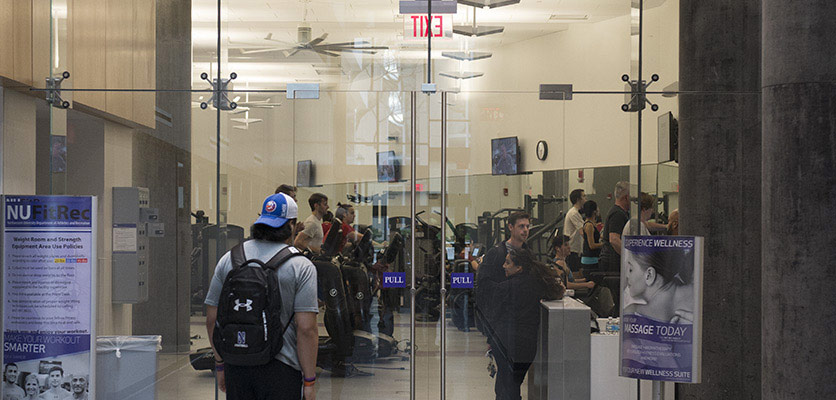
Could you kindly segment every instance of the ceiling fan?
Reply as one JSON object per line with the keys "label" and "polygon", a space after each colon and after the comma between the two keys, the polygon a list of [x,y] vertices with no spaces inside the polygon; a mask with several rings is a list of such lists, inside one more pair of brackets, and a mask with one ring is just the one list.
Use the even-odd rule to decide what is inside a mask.
{"label": "ceiling fan", "polygon": [[262,100],[250,100],[249,97],[250,93],[246,91],[244,102],[239,102],[241,96],[237,96],[233,101],[239,106],[231,113],[237,115],[243,113],[245,117],[241,118],[230,118],[230,121],[244,125],[236,125],[232,128],[243,130],[248,130],[250,124],[253,124],[263,122],[263,119],[257,118],[250,118],[250,109],[272,109],[281,105],[281,103],[275,102],[271,102],[269,98]]}
{"label": "ceiling fan", "polygon": [[340,53],[349,52],[353,53],[374,54],[379,50],[385,50],[389,47],[381,46],[370,46],[369,42],[361,40],[356,40],[351,42],[331,43],[324,42],[329,33],[324,33],[319,37],[312,39],[311,26],[302,25],[297,28],[297,43],[286,43],[273,38],[272,33],[268,33],[264,40],[279,43],[280,47],[274,47],[241,49],[241,54],[252,54],[282,51],[285,57],[291,57],[302,51],[309,51],[332,57],[339,57]]}

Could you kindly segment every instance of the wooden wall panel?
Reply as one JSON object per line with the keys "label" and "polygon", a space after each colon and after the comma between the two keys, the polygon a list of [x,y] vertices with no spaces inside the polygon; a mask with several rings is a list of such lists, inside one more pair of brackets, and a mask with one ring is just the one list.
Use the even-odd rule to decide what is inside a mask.
{"label": "wooden wall panel", "polygon": [[32,0],[16,0],[13,5],[14,43],[14,72],[13,79],[28,85],[32,85]]}
{"label": "wooden wall panel", "polygon": [[[47,1],[41,1],[35,0],[32,5],[32,85],[38,88],[45,88],[45,78],[50,74],[50,3]],[[68,87],[65,82],[64,87]]]}
{"label": "wooden wall panel", "polygon": [[[155,0],[134,0],[133,39],[133,88],[138,89],[156,89],[156,35]],[[155,127],[155,112],[156,94],[152,92],[135,92],[133,96],[133,120],[142,125],[150,127]]]}
{"label": "wooden wall panel", "polygon": [[[133,89],[133,0],[107,0],[106,41],[106,88],[110,90],[117,89]],[[133,119],[133,96],[131,92],[121,91],[109,91],[106,95],[106,111],[119,117],[131,120]]]}
{"label": "wooden wall panel", "polygon": [[[156,89],[156,0],[68,0],[66,33],[57,32],[62,61],[56,73],[69,70],[73,76],[63,87],[79,89],[107,89],[111,91],[67,92],[64,99],[149,127],[155,127],[155,92],[131,93],[130,89]],[[42,89],[50,70],[50,46],[53,39],[50,35],[50,6],[48,0],[0,0],[0,76]]]}
{"label": "wooden wall panel", "polygon": [[0,76],[12,78],[14,71],[14,42],[12,39],[14,34],[13,11],[13,2],[17,0],[0,0],[0,39],[0,67]]}
{"label": "wooden wall panel", "polygon": [[[105,23],[107,16],[107,0],[74,0],[72,8],[72,38],[73,66],[70,70],[74,88],[92,88],[101,89],[106,87],[106,67],[107,63],[106,50],[106,34]],[[102,92],[74,92],[73,101],[101,110],[106,110],[106,95]]]}

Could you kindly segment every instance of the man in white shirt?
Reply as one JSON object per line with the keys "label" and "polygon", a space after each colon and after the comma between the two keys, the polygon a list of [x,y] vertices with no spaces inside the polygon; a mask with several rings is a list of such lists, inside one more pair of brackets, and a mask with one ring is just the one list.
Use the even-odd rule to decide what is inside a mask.
{"label": "man in white shirt", "polygon": [[298,234],[294,242],[294,246],[301,250],[308,249],[317,254],[321,252],[321,247],[323,242],[324,234],[322,225],[324,216],[329,209],[327,196],[321,193],[314,193],[308,200],[312,213],[304,222],[304,230]]}
{"label": "man in white shirt", "polygon": [[563,231],[563,235],[569,236],[569,245],[571,253],[566,257],[566,261],[569,267],[572,271],[577,271],[581,268],[580,255],[583,251],[583,236],[582,231],[584,222],[584,218],[580,213],[581,208],[586,201],[585,191],[581,189],[575,189],[570,194],[570,201],[572,205],[567,214],[564,220]]}

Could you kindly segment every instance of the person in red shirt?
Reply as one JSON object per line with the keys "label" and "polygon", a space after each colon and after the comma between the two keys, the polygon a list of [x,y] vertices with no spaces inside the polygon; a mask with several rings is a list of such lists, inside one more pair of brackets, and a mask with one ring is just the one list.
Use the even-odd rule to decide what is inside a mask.
{"label": "person in red shirt", "polygon": [[337,251],[342,252],[348,242],[351,246],[358,241],[362,236],[351,227],[355,219],[355,212],[354,207],[350,204],[343,204],[339,203],[335,215],[334,222],[326,226],[323,224],[324,235],[327,237],[329,230],[337,221],[341,221],[342,237]]}

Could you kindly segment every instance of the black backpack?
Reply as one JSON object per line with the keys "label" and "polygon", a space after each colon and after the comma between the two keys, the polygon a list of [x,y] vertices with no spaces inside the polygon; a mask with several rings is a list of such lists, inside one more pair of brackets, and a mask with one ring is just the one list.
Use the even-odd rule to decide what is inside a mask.
{"label": "black backpack", "polygon": [[280,352],[287,326],[282,326],[281,317],[282,303],[276,270],[292,257],[302,256],[301,252],[293,246],[286,246],[266,263],[258,259],[247,259],[244,253],[244,243],[240,243],[231,250],[231,262],[233,267],[226,277],[220,295],[216,321],[212,339],[216,350],[226,364],[242,366],[254,366],[267,364]]}

